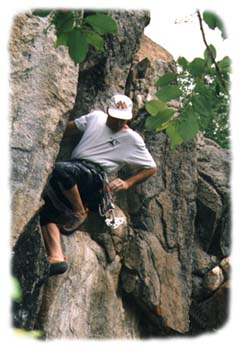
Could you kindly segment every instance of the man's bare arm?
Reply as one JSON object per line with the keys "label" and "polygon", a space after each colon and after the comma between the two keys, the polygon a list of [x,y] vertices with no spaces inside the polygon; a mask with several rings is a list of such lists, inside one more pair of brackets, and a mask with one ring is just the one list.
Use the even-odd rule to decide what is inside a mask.
{"label": "man's bare arm", "polygon": [[63,137],[65,138],[68,137],[80,134],[80,130],[77,127],[74,121],[69,121],[67,124]]}
{"label": "man's bare arm", "polygon": [[120,190],[126,190],[132,186],[137,183],[143,182],[144,181],[155,173],[156,173],[157,169],[156,167],[151,167],[153,168],[144,168],[140,169],[137,173],[133,175],[126,180],[123,180],[119,178],[114,179],[110,184],[110,186],[111,190],[116,191],[116,192]]}

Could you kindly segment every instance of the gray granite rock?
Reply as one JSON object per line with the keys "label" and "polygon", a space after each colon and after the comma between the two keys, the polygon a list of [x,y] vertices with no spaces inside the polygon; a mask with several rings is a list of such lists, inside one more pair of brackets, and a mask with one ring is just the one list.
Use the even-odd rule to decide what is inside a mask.
{"label": "gray granite rock", "polygon": [[70,58],[66,49],[54,47],[55,34],[51,31],[45,35],[46,21],[33,16],[29,13],[15,16],[12,28],[9,47],[11,68],[10,82],[11,92],[10,98],[11,104],[10,116],[11,136],[11,179],[12,201],[12,244],[14,245],[19,235],[30,220],[42,205],[41,194],[49,174],[59,151],[59,146],[68,116],[69,112],[73,107],[75,99],[78,76],[77,69]]}

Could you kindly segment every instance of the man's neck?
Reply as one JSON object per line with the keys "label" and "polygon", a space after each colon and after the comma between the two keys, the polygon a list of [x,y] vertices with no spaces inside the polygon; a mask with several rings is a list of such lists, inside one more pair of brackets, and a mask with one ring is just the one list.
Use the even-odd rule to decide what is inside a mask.
{"label": "man's neck", "polygon": [[114,118],[110,116],[108,116],[106,121],[106,125],[113,131],[116,132],[124,130],[126,130],[130,127],[127,125],[127,121],[122,120]]}

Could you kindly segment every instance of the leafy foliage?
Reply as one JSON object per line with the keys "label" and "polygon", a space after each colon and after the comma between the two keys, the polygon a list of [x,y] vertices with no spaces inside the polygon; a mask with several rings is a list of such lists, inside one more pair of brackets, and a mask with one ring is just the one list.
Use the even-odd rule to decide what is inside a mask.
{"label": "leafy foliage", "polygon": [[112,17],[104,12],[97,12],[93,13],[89,11],[85,12],[83,10],[79,11],[49,10],[51,11],[43,10],[34,10],[33,14],[40,17],[44,17],[49,16],[50,20],[50,24],[47,29],[54,24],[57,38],[56,41],[56,47],[63,45],[68,47],[69,54],[75,63],[75,64],[84,62],[91,47],[98,51],[104,51],[104,41],[103,36],[106,34],[113,34],[117,32],[117,26]]}
{"label": "leafy foliage", "polygon": [[208,11],[204,11],[203,15],[203,19],[209,27],[210,29],[214,29],[218,28],[221,32],[222,38],[224,39],[228,38],[227,37],[224,25],[220,17],[216,14],[212,12]]}
{"label": "leafy foliage", "polygon": [[[177,61],[177,72],[169,72],[159,78],[156,83],[157,90],[156,95],[157,99],[151,101],[147,101],[145,106],[147,111],[150,115],[147,119],[145,124],[146,128],[157,131],[166,130],[171,142],[173,148],[180,144],[192,140],[199,131],[202,131],[205,136],[214,140],[224,148],[229,148],[229,125],[228,120],[230,96],[229,95],[229,78],[231,61],[228,55],[218,62],[215,61],[216,57],[216,50],[213,45],[209,45],[205,50],[202,58],[200,57],[194,58],[190,63],[185,57],[179,57]],[[205,12],[206,19],[213,28],[223,28],[215,15]],[[174,99],[178,99],[180,104],[180,109],[177,111],[167,105]]]}

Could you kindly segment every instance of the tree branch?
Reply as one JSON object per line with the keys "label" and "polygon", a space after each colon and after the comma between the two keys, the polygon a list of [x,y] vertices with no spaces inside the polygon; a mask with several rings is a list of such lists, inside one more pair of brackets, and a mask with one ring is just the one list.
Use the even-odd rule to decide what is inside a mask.
{"label": "tree branch", "polygon": [[197,10],[198,19],[199,19],[200,28],[202,35],[203,40],[206,47],[209,55],[214,65],[218,76],[222,85],[222,86],[227,94],[228,94],[228,89],[227,89],[225,81],[223,79],[222,74],[213,54],[208,44],[206,39],[205,34],[203,27],[201,15],[199,10]]}

